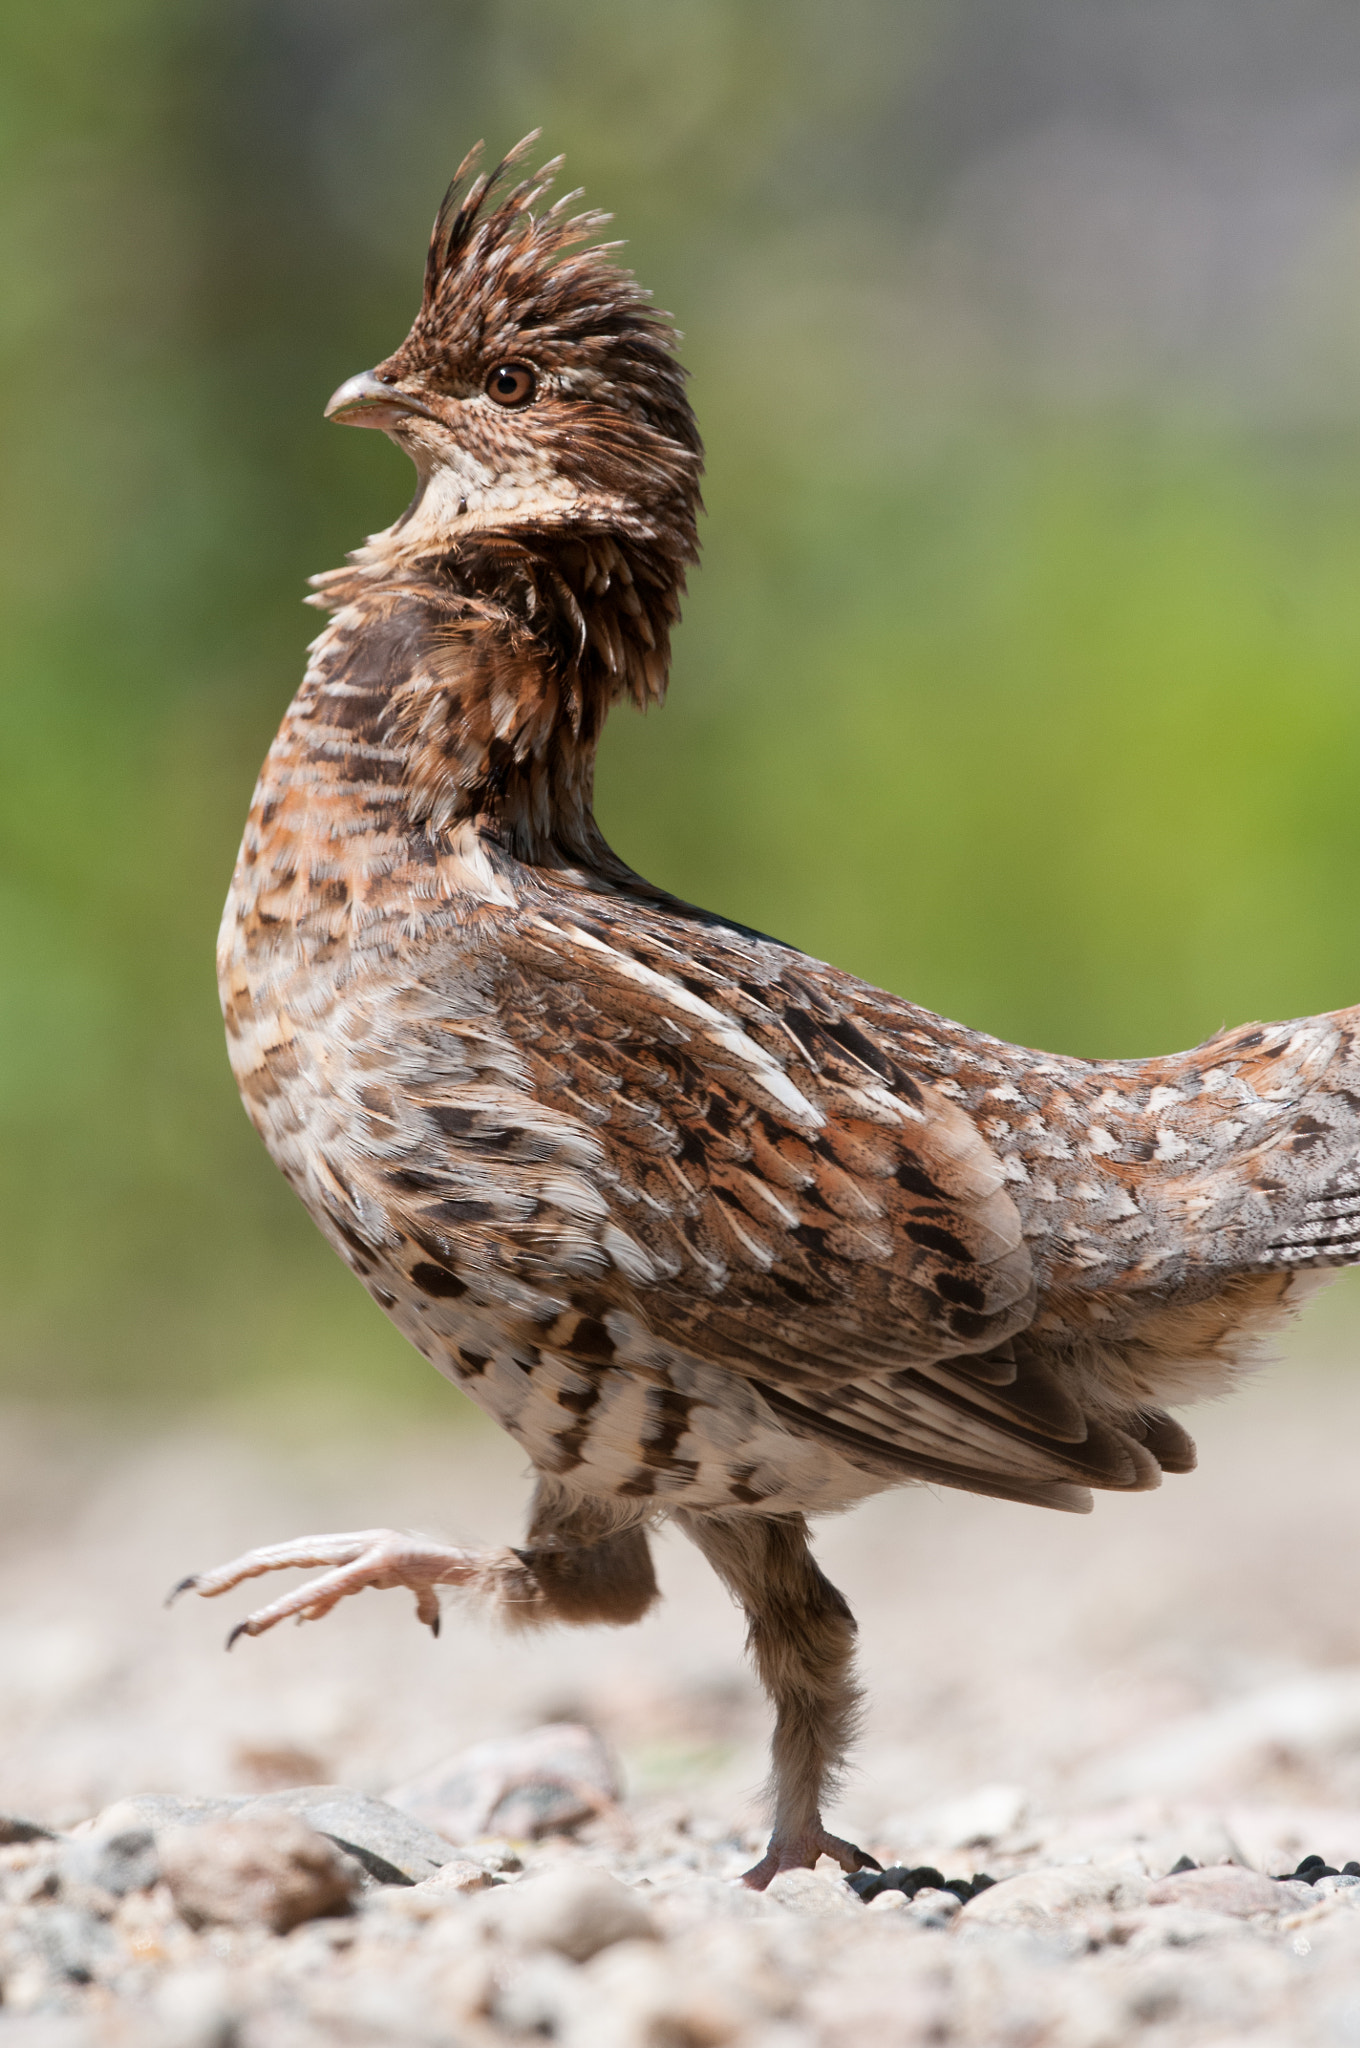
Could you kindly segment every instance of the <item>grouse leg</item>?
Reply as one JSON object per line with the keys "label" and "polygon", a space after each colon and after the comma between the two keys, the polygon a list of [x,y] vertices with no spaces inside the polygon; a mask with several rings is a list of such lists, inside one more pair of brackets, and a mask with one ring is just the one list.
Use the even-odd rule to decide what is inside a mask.
{"label": "grouse leg", "polygon": [[809,1551],[803,1516],[701,1515],[680,1511],[674,1516],[736,1597],[748,1617],[748,1648],[762,1683],[775,1708],[771,1787],[774,1828],[767,1853],[742,1879],[751,1889],[762,1890],[781,1871],[813,1867],[820,1856],[829,1853],[846,1871],[879,1867],[871,1855],[825,1831],[820,1811],[854,1731],[860,1697],[851,1669],[856,1626],[845,1599],[820,1571]]}
{"label": "grouse leg", "polygon": [[246,1617],[228,1636],[228,1648],[242,1635],[260,1635],[288,1617],[322,1619],[342,1598],[369,1588],[406,1587],[416,1595],[417,1618],[439,1633],[438,1584],[458,1585],[485,1602],[512,1628],[554,1623],[626,1625],[640,1618],[658,1594],[645,1528],[637,1512],[572,1496],[555,1481],[541,1480],[534,1495],[525,1548],[470,1551],[385,1529],[301,1539],[255,1549],[219,1568],[185,1577],[172,1591],[170,1600],[187,1591],[214,1598],[252,1578],[277,1569],[331,1567],[318,1577]]}

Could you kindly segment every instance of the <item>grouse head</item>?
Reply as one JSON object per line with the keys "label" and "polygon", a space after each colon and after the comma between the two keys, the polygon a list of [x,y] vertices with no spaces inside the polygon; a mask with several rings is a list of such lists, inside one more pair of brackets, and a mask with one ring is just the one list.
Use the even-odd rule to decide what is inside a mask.
{"label": "grouse head", "polygon": [[672,560],[677,581],[683,563],[693,559],[702,453],[670,322],[595,237],[609,216],[568,211],[577,192],[542,207],[561,159],[513,186],[509,179],[537,138],[531,134],[489,174],[475,174],[481,146],[462,163],[434,224],[419,312],[407,338],[390,358],[344,383],[330,399],[326,415],[343,423],[381,428],[414,459],[420,478],[416,499],[394,532],[405,552],[446,553],[487,536],[613,535]]}

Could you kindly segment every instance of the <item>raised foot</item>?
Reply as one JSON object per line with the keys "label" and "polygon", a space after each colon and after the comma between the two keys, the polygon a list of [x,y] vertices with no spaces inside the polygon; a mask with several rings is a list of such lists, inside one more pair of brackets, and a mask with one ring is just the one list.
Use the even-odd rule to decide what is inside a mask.
{"label": "raised foot", "polygon": [[827,1854],[833,1857],[848,1874],[860,1869],[880,1870],[881,1866],[876,1859],[856,1846],[830,1834],[818,1824],[799,1833],[782,1837],[776,1831],[764,1856],[757,1864],[743,1874],[740,1881],[751,1890],[763,1891],[776,1876],[788,1871],[814,1867],[820,1857]]}
{"label": "raised foot", "polygon": [[211,1599],[249,1579],[279,1569],[329,1567],[323,1574],[248,1616],[228,1634],[228,1649],[241,1635],[258,1636],[290,1616],[302,1621],[323,1618],[343,1598],[368,1588],[387,1589],[405,1587],[415,1595],[418,1619],[439,1634],[440,1612],[435,1585],[465,1583],[478,1568],[477,1555],[395,1531],[382,1529],[305,1538],[252,1550],[225,1566],[185,1577],[171,1591],[166,1605],[188,1590]]}

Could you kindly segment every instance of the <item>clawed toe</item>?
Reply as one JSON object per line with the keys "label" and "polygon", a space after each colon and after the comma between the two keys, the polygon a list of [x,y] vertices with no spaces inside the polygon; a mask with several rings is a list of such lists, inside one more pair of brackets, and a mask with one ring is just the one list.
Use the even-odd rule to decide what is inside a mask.
{"label": "clawed toe", "polygon": [[879,1870],[883,1867],[873,1856],[854,1845],[818,1827],[789,1837],[773,1836],[765,1854],[756,1865],[742,1875],[740,1882],[749,1889],[763,1891],[775,1877],[789,1871],[814,1868],[821,1855],[830,1855],[848,1875],[860,1869]]}
{"label": "clawed toe", "polygon": [[388,1589],[404,1586],[415,1595],[417,1619],[439,1635],[440,1611],[435,1585],[462,1582],[470,1576],[476,1561],[470,1554],[388,1530],[369,1531],[304,1539],[291,1543],[262,1547],[210,1572],[189,1574],[172,1589],[166,1605],[191,1590],[206,1598],[215,1598],[249,1579],[274,1570],[329,1566],[323,1574],[246,1617],[231,1630],[226,1645],[229,1650],[242,1635],[259,1636],[284,1619],[321,1620],[341,1599],[370,1587]]}

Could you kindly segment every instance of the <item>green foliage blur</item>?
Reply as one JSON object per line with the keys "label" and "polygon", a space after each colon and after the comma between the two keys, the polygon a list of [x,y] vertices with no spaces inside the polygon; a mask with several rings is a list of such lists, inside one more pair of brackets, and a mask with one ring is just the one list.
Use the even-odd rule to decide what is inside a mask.
{"label": "green foliage blur", "polygon": [[[908,0],[574,0],[13,0],[0,79],[0,608],[0,1288],[0,1385],[25,1394],[192,1401],[230,1386],[375,1384],[415,1401],[434,1383],[316,1237],[244,1120],[226,1067],[213,982],[213,938],[254,776],[316,630],[303,584],[404,504],[406,466],[381,436],[339,432],[320,416],[331,388],[394,347],[414,310],[428,222],[457,159],[479,134],[500,149],[534,125],[628,239],[630,260],[680,322],[709,453],[705,534],[664,712],[615,717],[600,765],[601,822],[626,858],[664,884],[991,1032],[1084,1055],[1165,1052],[1243,1018],[1289,1015],[1360,1000],[1360,412],[1349,377],[1350,302],[1325,296],[1293,384],[1218,376],[1213,335],[1189,369],[1154,349],[1146,376],[1070,374],[1034,323],[1032,267],[981,316],[956,281],[971,231],[949,197],[1039,115],[1062,126],[1067,85],[1096,138],[1131,117],[1056,61],[1075,15],[1057,1]],[[1113,2],[1081,46],[1099,88],[1129,15]],[[1360,243],[1344,213],[1322,272],[1344,278]]]}

